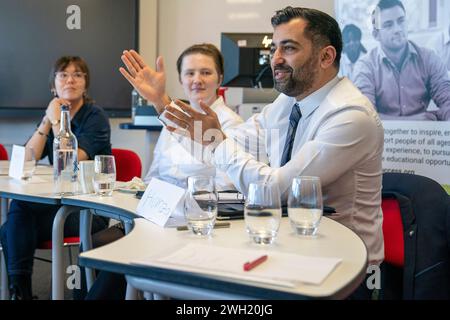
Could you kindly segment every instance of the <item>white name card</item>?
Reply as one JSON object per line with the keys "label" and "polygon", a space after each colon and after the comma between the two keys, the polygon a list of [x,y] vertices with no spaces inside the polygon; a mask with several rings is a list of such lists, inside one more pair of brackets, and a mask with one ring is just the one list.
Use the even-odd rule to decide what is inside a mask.
{"label": "white name card", "polygon": [[13,145],[12,153],[11,158],[9,169],[9,176],[16,179],[21,179],[23,175],[24,171],[25,161],[25,147],[16,145]]}
{"label": "white name card", "polygon": [[[137,214],[149,220],[162,227],[169,226],[174,226],[184,224],[183,208],[184,202],[185,190],[177,186],[155,178],[152,178],[137,207]],[[175,221],[170,221],[169,218],[171,218]]]}

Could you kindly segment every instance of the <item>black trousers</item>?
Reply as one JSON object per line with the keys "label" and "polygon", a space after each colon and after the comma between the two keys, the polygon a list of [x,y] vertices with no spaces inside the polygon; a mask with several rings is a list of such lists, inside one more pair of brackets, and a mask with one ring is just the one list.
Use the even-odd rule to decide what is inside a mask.
{"label": "black trousers", "polygon": [[[56,214],[60,207],[53,205],[27,202],[23,201],[13,200],[11,203],[6,223],[1,227],[0,236],[2,245],[6,259],[7,269],[9,275],[31,275],[33,268],[34,254],[38,244],[46,240],[50,240],[52,236],[52,231],[53,221]],[[64,226],[64,237],[79,235],[79,214],[71,214],[68,217]],[[109,219],[95,215],[92,225],[92,232],[97,232],[107,227]]]}
{"label": "black trousers", "polygon": [[[80,290],[74,290],[74,300],[124,300],[126,293],[126,281],[124,275],[105,271],[101,271],[97,272],[95,281],[91,289],[87,292],[84,268],[81,268],[81,284],[82,286]],[[93,248],[97,248],[110,243],[119,239],[125,235],[123,227],[117,225],[96,233],[92,236]]]}

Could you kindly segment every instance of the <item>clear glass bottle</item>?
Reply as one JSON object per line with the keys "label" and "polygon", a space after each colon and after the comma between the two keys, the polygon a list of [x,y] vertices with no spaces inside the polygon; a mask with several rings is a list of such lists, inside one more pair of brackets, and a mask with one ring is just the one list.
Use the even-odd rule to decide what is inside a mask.
{"label": "clear glass bottle", "polygon": [[132,120],[133,124],[135,122],[136,110],[136,109],[138,105],[139,96],[138,92],[134,89],[132,91],[132,97],[131,108]]}
{"label": "clear glass bottle", "polygon": [[131,103],[132,111],[132,122],[135,123],[135,119],[137,111],[138,108],[147,106],[148,105],[147,100],[142,97],[138,92],[137,90],[133,89],[132,92],[132,105]]}
{"label": "clear glass bottle", "polygon": [[60,130],[58,134],[54,139],[53,144],[53,165],[55,188],[55,192],[62,195],[68,195],[76,193],[78,185],[77,182],[77,176],[78,166],[77,155],[78,143],[75,135],[71,132],[70,117],[68,106],[62,106],[61,109]]}

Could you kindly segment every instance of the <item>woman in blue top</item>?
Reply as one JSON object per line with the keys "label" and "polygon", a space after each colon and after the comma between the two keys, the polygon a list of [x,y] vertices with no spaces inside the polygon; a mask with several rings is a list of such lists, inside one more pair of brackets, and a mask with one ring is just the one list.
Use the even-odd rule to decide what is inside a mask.
{"label": "woman in blue top", "polygon": [[[50,87],[54,97],[50,102],[41,121],[33,135],[26,143],[26,147],[33,148],[37,160],[42,159],[48,156],[49,162],[53,164],[53,138],[58,134],[60,126],[61,105],[69,105],[72,131],[78,139],[78,161],[92,159],[98,154],[111,154],[110,133],[110,127],[108,117],[102,109],[94,104],[87,94],[90,81],[90,74],[87,64],[82,58],[73,56],[60,57],[56,62],[50,74]],[[13,200],[10,206],[6,223],[0,229],[1,242],[6,260],[11,299],[32,299],[31,281],[34,253],[37,246],[40,242],[51,239],[53,220],[60,206]],[[64,236],[75,236],[79,234],[79,214],[68,216],[64,229]],[[100,217],[94,217],[93,226],[93,233],[107,227],[107,219]]]}

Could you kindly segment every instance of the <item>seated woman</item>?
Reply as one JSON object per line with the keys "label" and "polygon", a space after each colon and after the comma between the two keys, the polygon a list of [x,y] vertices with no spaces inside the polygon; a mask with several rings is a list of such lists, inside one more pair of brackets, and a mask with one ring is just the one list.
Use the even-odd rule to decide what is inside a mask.
{"label": "seated woman", "polygon": [[[199,99],[210,106],[217,114],[220,124],[226,131],[243,122],[239,116],[226,106],[222,97],[218,95],[218,90],[223,79],[224,69],[223,57],[219,50],[212,44],[196,44],[184,50],[177,60],[177,69],[180,82],[191,106],[200,111]],[[144,181],[148,183],[152,176],[186,188],[187,176],[202,175],[216,176],[216,187],[220,190],[234,189],[233,185],[222,171],[216,172],[215,167],[206,165],[195,159],[179,143],[180,137],[171,133],[164,127],[155,147],[152,165]]]}
{"label": "seated woman", "polygon": [[[60,58],[56,61],[50,74],[50,84],[51,90],[55,97],[50,101],[42,120],[25,146],[34,149],[36,159],[42,159],[48,156],[49,162],[53,164],[53,140],[60,130],[61,105],[70,106],[71,128],[78,141],[78,161],[92,159],[98,154],[111,154],[110,133],[110,127],[108,117],[102,109],[94,104],[87,94],[90,80],[90,74],[87,64],[82,58],[74,56],[66,56]],[[53,220],[60,206],[13,200],[10,206],[6,223],[1,228],[1,242],[6,260],[9,281],[10,299],[32,299],[31,279],[32,275],[34,253],[37,246],[42,241],[51,239]],[[64,236],[77,236],[79,232],[79,215],[75,214],[68,217],[64,229]],[[92,228],[93,233],[107,227],[108,219],[94,216]]]}
{"label": "seated woman", "polygon": [[[221,124],[225,130],[230,130],[235,126],[243,122],[240,117],[225,105],[223,98],[218,95],[218,90],[223,79],[224,69],[223,57],[219,50],[212,44],[196,44],[184,50],[177,60],[177,68],[180,82],[191,105],[200,111],[199,99],[209,105],[216,113]],[[220,190],[235,189],[224,173],[216,171],[214,167],[206,165],[194,159],[181,145],[180,137],[173,135],[167,129],[163,128],[154,151],[154,157],[151,167],[144,180],[147,184],[153,177],[178,185],[182,187],[186,187],[188,176],[199,175],[207,175],[216,176],[216,187]],[[105,272],[100,272],[99,276],[88,294],[87,299],[125,299],[126,282],[122,275]],[[123,231],[117,230],[117,226],[94,235],[93,242],[95,246],[100,246],[115,240],[123,235]]]}

